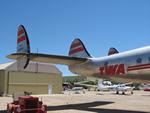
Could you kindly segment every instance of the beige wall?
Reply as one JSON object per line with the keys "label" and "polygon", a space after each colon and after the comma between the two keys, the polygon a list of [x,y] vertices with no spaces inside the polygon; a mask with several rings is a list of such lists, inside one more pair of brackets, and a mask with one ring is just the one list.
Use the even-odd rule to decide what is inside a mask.
{"label": "beige wall", "polygon": [[0,70],[0,92],[6,93],[5,92],[5,71],[4,70]]}
{"label": "beige wall", "polygon": [[[62,89],[62,76],[60,75],[52,74],[40,73],[24,72],[9,72],[4,75],[8,77],[4,78],[8,80],[6,81],[9,81],[9,85],[8,86],[6,89],[8,90],[8,94],[12,94],[18,92],[23,92],[25,91],[32,92],[32,94],[48,94],[48,86],[49,84],[52,85],[52,93],[61,93]],[[1,74],[0,72],[0,76],[1,78]]]}

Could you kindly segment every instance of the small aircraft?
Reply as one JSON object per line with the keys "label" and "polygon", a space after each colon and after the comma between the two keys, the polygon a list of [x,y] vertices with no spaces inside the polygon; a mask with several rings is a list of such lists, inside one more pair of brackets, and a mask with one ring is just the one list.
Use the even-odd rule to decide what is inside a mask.
{"label": "small aircraft", "polygon": [[[82,87],[74,87],[71,89],[69,89],[65,91],[70,91],[74,93],[74,94],[78,94],[82,93],[85,94],[85,89]],[[70,93],[71,92],[69,92],[69,93]]]}
{"label": "small aircraft", "polygon": [[97,90],[100,91],[110,91],[115,89],[116,87],[116,85],[111,85],[113,84],[109,81],[99,81],[98,83]]}
{"label": "small aircraft", "polygon": [[75,39],[72,43],[70,47],[69,54],[69,56],[51,55],[51,54],[31,53],[30,50],[30,45],[27,33],[23,25],[20,25],[18,30],[17,47],[17,53],[14,53],[7,56],[8,58],[12,59],[16,59],[18,62],[18,69],[20,70],[25,69],[28,65],[30,60],[32,61],[59,64],[68,65],[69,70],[74,73],[77,74],[85,76],[95,77],[104,78],[121,78],[126,79],[130,81],[137,81],[145,83],[149,83],[150,81],[150,46],[148,46],[141,48],[124,52],[120,53],[114,48],[110,48],[110,50],[108,54],[108,56],[101,57],[99,58],[95,58],[90,55],[84,45],[80,39]]}
{"label": "small aircraft", "polygon": [[84,87],[82,88],[87,89],[90,91],[90,90],[94,90],[94,92],[97,88],[97,85],[94,85],[86,84],[92,81],[83,81],[81,82],[74,83],[74,86]]}
{"label": "small aircraft", "polygon": [[126,94],[124,93],[130,91],[132,95],[133,93],[133,91],[134,87],[127,86],[133,83],[118,84],[115,84],[111,85],[113,84],[109,81],[101,81],[103,82],[99,82],[98,85],[97,89],[100,91],[116,91],[116,94],[119,94],[119,92],[122,92],[122,94]]}
{"label": "small aircraft", "polygon": [[135,87],[126,86],[126,84],[121,84],[117,86],[116,85],[115,91],[116,89],[116,94],[119,94],[119,92],[123,92],[122,93],[124,96],[125,92],[129,92],[128,91],[132,93],[130,94],[133,94],[133,90]]}
{"label": "small aircraft", "polygon": [[140,87],[140,89],[146,91],[150,91],[150,84],[142,84]]}

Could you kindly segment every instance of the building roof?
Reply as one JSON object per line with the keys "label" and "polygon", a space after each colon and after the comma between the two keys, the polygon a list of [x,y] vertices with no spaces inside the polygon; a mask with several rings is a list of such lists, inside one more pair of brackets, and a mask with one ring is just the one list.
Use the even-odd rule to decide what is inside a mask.
{"label": "building roof", "polygon": [[[28,66],[25,70],[22,71],[27,72],[33,72],[46,73],[61,74],[62,74],[60,70],[54,65],[48,63],[34,62],[30,62]],[[0,64],[0,70],[14,71],[18,71],[17,64],[17,62],[7,62],[9,63]]]}
{"label": "building roof", "polygon": [[4,70],[8,67],[14,63],[15,62],[7,62],[9,63],[0,64],[0,70]]}

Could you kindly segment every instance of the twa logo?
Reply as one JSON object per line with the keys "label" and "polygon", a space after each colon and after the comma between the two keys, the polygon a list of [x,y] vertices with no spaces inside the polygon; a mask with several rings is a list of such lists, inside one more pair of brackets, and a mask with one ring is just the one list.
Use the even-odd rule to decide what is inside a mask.
{"label": "twa logo", "polygon": [[125,74],[125,69],[124,64],[116,64],[114,65],[104,66],[99,68],[100,74],[103,75],[114,75]]}

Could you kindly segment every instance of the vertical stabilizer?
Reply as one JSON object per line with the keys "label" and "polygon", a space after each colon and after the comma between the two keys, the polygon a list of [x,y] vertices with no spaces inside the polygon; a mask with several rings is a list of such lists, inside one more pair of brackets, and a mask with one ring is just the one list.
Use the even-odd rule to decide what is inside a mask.
{"label": "vertical stabilizer", "polygon": [[116,48],[112,47],[111,47],[108,52],[108,56],[111,55],[119,53],[119,52]]}
{"label": "vertical stabilizer", "polygon": [[17,64],[18,70],[22,70],[26,68],[29,63],[30,57],[30,46],[28,36],[26,31],[23,25],[20,25],[18,29],[17,38],[17,53],[23,53],[27,54],[24,56],[20,56],[22,57],[17,58]]}
{"label": "vertical stabilizer", "polygon": [[28,36],[26,31],[23,25],[20,25],[18,29],[17,40],[17,53],[30,53],[30,48]]}
{"label": "vertical stabilizer", "polygon": [[73,40],[73,41],[70,47],[69,56],[73,57],[86,58],[91,57],[91,56],[86,49],[84,45],[80,39],[77,39]]}

